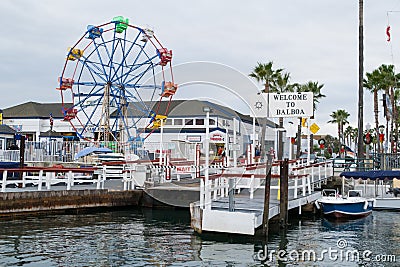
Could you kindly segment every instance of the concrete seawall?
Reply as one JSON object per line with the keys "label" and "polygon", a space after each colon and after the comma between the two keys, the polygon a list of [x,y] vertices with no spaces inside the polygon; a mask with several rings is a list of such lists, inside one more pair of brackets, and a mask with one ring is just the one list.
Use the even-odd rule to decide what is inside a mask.
{"label": "concrete seawall", "polygon": [[62,212],[67,210],[76,209],[105,208],[118,207],[137,206],[141,205],[143,194],[142,190],[118,191],[110,191],[106,189],[101,190],[93,189],[89,189],[85,190],[71,190],[49,191],[36,191],[14,192],[0,193],[0,217],[24,215],[35,213],[55,213]]}

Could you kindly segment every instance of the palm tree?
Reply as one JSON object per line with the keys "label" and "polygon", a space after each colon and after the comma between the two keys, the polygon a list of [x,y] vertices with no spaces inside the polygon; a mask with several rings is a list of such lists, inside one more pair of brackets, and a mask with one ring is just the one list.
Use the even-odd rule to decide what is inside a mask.
{"label": "palm tree", "polygon": [[[393,131],[397,116],[397,109],[395,103],[395,88],[399,87],[399,82],[400,74],[395,74],[394,65],[387,65],[383,64],[371,73],[366,73],[367,79],[364,79],[363,86],[372,92],[374,96],[374,103],[375,125],[375,130],[377,135],[379,135],[378,104],[378,91],[384,91],[386,96],[389,96],[389,101],[384,100],[386,104],[384,108],[384,114],[386,118],[386,130],[387,140],[389,139],[387,134],[393,132]],[[378,151],[381,151],[380,142],[378,142]],[[391,122],[389,131],[389,121]]]}
{"label": "palm tree", "polygon": [[[256,82],[261,82],[264,86],[263,92],[265,93],[269,93],[270,88],[273,83],[274,83],[278,76],[282,71],[282,69],[273,70],[273,62],[271,61],[267,63],[262,63],[258,62],[251,73],[248,75],[253,78],[254,78],[258,81]],[[260,122],[261,130],[262,128],[261,135],[260,147],[261,151],[261,158],[265,158],[265,138],[266,132],[267,118],[263,118]]]}
{"label": "palm tree", "polygon": [[[285,72],[287,73],[282,74],[279,72],[275,80],[270,89],[270,92],[275,93],[284,93],[293,92],[295,87],[295,85],[294,84],[290,84],[290,73]],[[280,161],[281,160],[283,155],[283,135],[282,131],[278,131],[278,146],[277,157]],[[279,128],[283,128],[283,117],[279,117]]]}
{"label": "palm tree", "polygon": [[347,111],[339,109],[338,111],[332,112],[331,116],[332,120],[328,121],[328,123],[337,123],[338,125],[338,136],[339,140],[342,144],[344,143],[343,132],[343,126],[349,123],[348,120],[347,120],[350,115]]}
{"label": "palm tree", "polygon": [[[373,93],[374,108],[375,128],[376,135],[379,136],[379,119],[378,98],[378,92],[382,90],[382,73],[377,69],[370,73],[366,73],[366,77],[368,78],[363,80],[363,87],[367,89],[371,92]],[[376,150],[381,151],[380,144],[380,142],[378,142],[378,146]]]}
{"label": "palm tree", "polygon": [[[315,112],[317,108],[317,104],[318,104],[320,99],[327,96],[321,93],[321,91],[324,85],[317,82],[310,81],[305,84],[299,85],[296,86],[297,93],[298,92],[312,92],[313,94],[313,102],[314,106],[313,107]],[[299,121],[298,130],[297,149],[296,156],[300,158],[301,148],[301,125],[302,119],[300,116]]]}
{"label": "palm tree", "polygon": [[396,148],[397,151],[397,144],[399,141],[399,129],[400,119],[398,115],[399,106],[397,103],[399,102],[400,98],[400,90],[395,90],[394,93],[394,104],[395,102],[394,109],[394,118],[395,127],[394,132],[395,140],[394,145]]}
{"label": "palm tree", "polygon": [[[358,148],[358,128],[354,128],[353,127],[352,132],[350,136],[353,143],[354,141],[354,147],[357,148]],[[357,152],[358,154],[358,151]]]}
{"label": "palm tree", "polygon": [[352,126],[348,125],[350,126],[347,126],[344,132],[344,137],[346,141],[346,145],[350,147],[352,139],[353,139],[353,130],[354,130]]}
{"label": "palm tree", "polygon": [[[394,65],[387,65],[383,64],[378,68],[381,72],[383,77],[382,85],[385,91],[386,96],[389,96],[389,104],[386,100],[386,107],[385,114],[387,123],[386,128],[386,133],[387,137],[386,140],[390,140],[389,133],[393,133],[395,120],[395,116],[397,116],[396,108],[395,103],[395,88],[399,87],[399,74],[396,75],[394,69],[395,69]],[[389,129],[389,121],[391,121],[390,126],[390,132]]]}

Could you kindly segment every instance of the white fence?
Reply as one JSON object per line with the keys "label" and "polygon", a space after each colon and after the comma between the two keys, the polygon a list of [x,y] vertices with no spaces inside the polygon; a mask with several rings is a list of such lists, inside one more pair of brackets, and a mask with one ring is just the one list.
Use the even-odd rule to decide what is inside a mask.
{"label": "white fence", "polygon": [[[201,179],[200,192],[200,207],[204,209],[211,207],[212,201],[228,196],[229,188],[229,179],[235,179],[233,190],[249,189],[249,197],[251,200],[254,196],[254,192],[259,188],[264,186],[262,181],[265,181],[265,163],[259,167],[251,168],[240,168],[232,169],[228,172],[221,173],[221,175],[210,176],[208,184]],[[326,183],[327,179],[333,176],[332,161],[327,161],[325,162],[300,166],[298,162],[294,162],[289,165],[289,199],[296,199],[301,196],[305,196],[312,193],[316,187],[321,187],[322,183]],[[279,168],[276,168],[277,164],[274,164],[272,168],[272,178],[279,182]],[[280,187],[279,184],[270,186],[271,191],[275,189],[277,196],[279,193]]]}
{"label": "white fence", "polygon": [[[194,148],[184,147],[177,142],[164,143],[160,148],[160,143],[144,142],[131,142],[123,144],[116,142],[97,142],[97,143],[85,141],[60,141],[50,140],[52,141],[35,142],[29,141],[25,142],[24,160],[27,162],[48,162],[52,163],[69,162],[73,162],[76,153],[89,146],[104,147],[110,148],[114,152],[126,154],[135,154],[142,158],[154,158],[159,157],[160,151],[165,153],[166,152],[173,157],[182,157],[191,158],[194,154]],[[20,161],[20,150],[0,150],[0,161]]]}

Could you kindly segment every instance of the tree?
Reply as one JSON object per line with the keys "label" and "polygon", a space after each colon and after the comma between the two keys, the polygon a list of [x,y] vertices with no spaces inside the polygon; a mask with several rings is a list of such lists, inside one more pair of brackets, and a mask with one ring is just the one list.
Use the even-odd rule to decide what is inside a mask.
{"label": "tree", "polygon": [[337,123],[338,125],[338,137],[339,141],[343,144],[344,142],[343,133],[343,129],[344,125],[349,123],[348,120],[347,120],[350,115],[347,111],[339,109],[339,110],[332,112],[331,116],[332,120],[328,121],[328,123]]}
{"label": "tree", "polygon": [[[317,82],[310,81],[306,83],[301,85],[296,85],[296,88],[297,92],[312,92],[313,94],[313,106],[314,112],[316,111],[318,102],[319,103],[320,98],[326,97],[325,95],[321,93],[321,91],[324,85]],[[299,120],[298,131],[297,149],[296,156],[300,158],[301,148],[301,127],[302,119],[300,116]]]}
{"label": "tree", "polygon": [[352,139],[353,139],[353,127],[349,125],[350,126],[347,126],[344,132],[344,137],[346,141],[345,144],[350,147]]}
{"label": "tree", "polygon": [[[398,77],[399,79],[399,74],[395,75],[395,69],[394,65],[388,65],[382,64],[378,69],[382,74],[382,86],[385,92],[385,96],[387,96],[390,98],[386,98],[384,103],[386,103],[385,110],[386,122],[386,133],[387,137],[386,140],[390,140],[390,136],[389,134],[393,133],[395,119],[396,113],[396,108],[394,100],[395,98],[395,90],[399,85]],[[389,120],[390,122],[390,131],[389,128]]]}
{"label": "tree", "polygon": [[[384,107],[384,114],[386,118],[386,124],[387,134],[393,132],[394,124],[397,119],[397,111],[395,99],[395,88],[399,87],[399,82],[400,74],[396,75],[394,69],[394,65],[387,65],[383,64],[370,73],[366,73],[367,79],[364,79],[363,84],[364,88],[368,89],[369,91],[373,93],[374,101],[375,130],[378,137],[379,135],[379,121],[378,116],[379,112],[378,107],[378,95],[379,91],[384,91],[386,96],[389,96],[389,101],[384,100],[386,104]],[[378,141],[378,151],[381,151],[381,145]],[[391,122],[389,131],[389,121]]]}
{"label": "tree", "polygon": [[[267,63],[257,63],[253,70],[249,75],[250,77],[254,78],[258,81],[256,82],[261,82],[264,86],[263,92],[265,93],[269,93],[270,88],[273,83],[274,83],[278,76],[283,70],[281,69],[274,70],[273,67],[273,62],[271,61]],[[261,133],[261,139],[260,143],[261,153],[261,158],[265,158],[265,138],[266,132],[267,118],[263,118],[259,123],[262,130]]]}
{"label": "tree", "polygon": [[[373,93],[374,110],[375,126],[375,130],[377,137],[379,134],[379,119],[378,98],[378,92],[383,89],[382,84],[382,76],[381,72],[377,69],[370,73],[366,73],[366,75],[367,79],[364,79],[363,84],[364,88],[368,89],[369,91]],[[381,151],[380,144],[378,141],[378,151]]]}

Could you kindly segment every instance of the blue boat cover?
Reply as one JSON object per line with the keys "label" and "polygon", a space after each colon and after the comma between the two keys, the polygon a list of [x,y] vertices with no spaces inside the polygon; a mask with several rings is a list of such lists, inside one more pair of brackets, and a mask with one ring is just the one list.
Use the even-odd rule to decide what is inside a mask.
{"label": "blue boat cover", "polygon": [[19,162],[0,162],[0,169],[16,168],[19,168],[20,164]]}
{"label": "blue boat cover", "polygon": [[348,171],[340,173],[340,177],[359,179],[363,179],[378,180],[376,179],[385,180],[391,180],[394,178],[400,179],[400,171],[396,171],[384,170],[386,171],[378,170],[371,170],[369,171]]}

